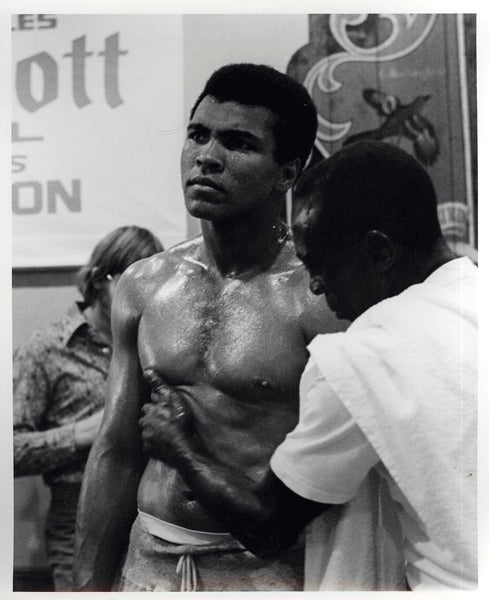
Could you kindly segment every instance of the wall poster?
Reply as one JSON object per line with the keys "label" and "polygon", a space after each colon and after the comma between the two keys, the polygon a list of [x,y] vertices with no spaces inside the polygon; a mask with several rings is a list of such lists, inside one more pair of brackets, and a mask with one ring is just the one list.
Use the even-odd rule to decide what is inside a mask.
{"label": "wall poster", "polygon": [[[312,160],[316,161],[333,153],[345,144],[362,139],[382,140],[396,145],[413,154],[426,168],[433,180],[438,198],[440,220],[445,237],[456,251],[476,258],[476,177],[475,134],[476,120],[475,59],[475,16],[448,14],[322,14],[309,16],[310,42],[296,52],[289,62],[288,73],[303,83],[311,94],[319,111],[319,129]],[[467,45],[466,34],[468,26],[474,29]],[[473,56],[467,56],[469,48],[473,48]]]}
{"label": "wall poster", "polygon": [[183,240],[186,233],[186,222],[179,178],[179,155],[184,133],[183,98],[183,28],[181,15],[39,15],[12,15],[12,197],[13,267],[75,266],[84,264],[95,243],[114,227],[132,224],[147,227],[160,237],[166,247]]}

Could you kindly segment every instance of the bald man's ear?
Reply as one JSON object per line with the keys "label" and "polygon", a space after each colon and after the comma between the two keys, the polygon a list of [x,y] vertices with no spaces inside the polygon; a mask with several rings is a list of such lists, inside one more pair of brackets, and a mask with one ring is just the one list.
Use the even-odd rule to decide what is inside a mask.
{"label": "bald man's ear", "polygon": [[372,264],[378,272],[384,272],[390,269],[395,263],[397,256],[397,247],[386,234],[377,230],[370,230],[365,235],[366,249]]}
{"label": "bald man's ear", "polygon": [[295,183],[300,173],[301,169],[301,161],[298,157],[292,160],[285,163],[280,167],[280,171],[275,184],[274,188],[283,193],[284,193],[290,189]]}

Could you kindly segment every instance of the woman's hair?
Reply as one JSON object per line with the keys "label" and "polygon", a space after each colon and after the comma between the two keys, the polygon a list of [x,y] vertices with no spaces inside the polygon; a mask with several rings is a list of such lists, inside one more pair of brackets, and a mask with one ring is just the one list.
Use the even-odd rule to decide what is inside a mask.
{"label": "woman's hair", "polygon": [[133,263],[141,259],[149,257],[164,250],[160,241],[147,229],[135,226],[124,226],[116,229],[105,236],[95,247],[87,264],[78,271],[75,282],[83,297],[86,304],[92,305],[100,290],[94,283],[99,282],[109,276],[121,274]]}

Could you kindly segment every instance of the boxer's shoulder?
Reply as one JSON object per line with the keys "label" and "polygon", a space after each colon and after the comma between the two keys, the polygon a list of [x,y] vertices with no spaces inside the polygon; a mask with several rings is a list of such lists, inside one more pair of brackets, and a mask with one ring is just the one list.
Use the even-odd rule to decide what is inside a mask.
{"label": "boxer's shoulder", "polygon": [[202,243],[202,236],[196,237],[176,245],[162,252],[134,263],[125,271],[121,282],[129,287],[132,285],[140,289],[145,289],[160,285],[177,273],[185,258],[199,256]]}

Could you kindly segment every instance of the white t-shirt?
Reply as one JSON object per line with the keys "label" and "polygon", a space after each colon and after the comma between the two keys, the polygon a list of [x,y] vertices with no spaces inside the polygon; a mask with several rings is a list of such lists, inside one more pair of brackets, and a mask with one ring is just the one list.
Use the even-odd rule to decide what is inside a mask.
{"label": "white t-shirt", "polygon": [[[404,591],[406,584],[404,561],[402,550],[402,533],[385,482],[370,468],[378,462],[378,457],[343,405],[324,392],[324,382],[312,358],[307,364],[300,383],[300,399],[311,398],[313,402],[301,402],[300,422],[294,433],[289,435],[272,458],[271,465],[279,478],[290,488],[300,495],[318,502],[338,504],[335,508],[321,514],[306,527],[305,591]],[[324,491],[323,478],[328,473],[338,481],[338,486]],[[343,472],[349,465],[353,466],[350,480],[344,479]],[[326,458],[328,467],[326,471],[322,468]]]}
{"label": "white t-shirt", "polygon": [[[303,497],[325,504],[342,504],[352,499],[370,470],[380,459],[348,411],[334,394],[321,374],[313,358],[310,358],[302,375],[300,385],[300,420],[293,432],[289,433],[285,441],[277,450],[272,458],[271,465],[276,475],[290,488]],[[301,471],[295,464],[299,461],[308,468]]]}
{"label": "white t-shirt", "polygon": [[441,267],[424,282],[366,311],[345,333],[318,336],[309,347],[312,355],[301,381],[300,421],[272,457],[271,466],[278,477],[297,494],[317,502],[335,504],[347,502],[354,497],[372,466],[385,478],[397,507],[403,533],[407,580],[412,590],[449,589],[474,589],[477,580],[476,557],[476,362],[476,317],[477,313],[476,267],[466,259],[457,259]]}

